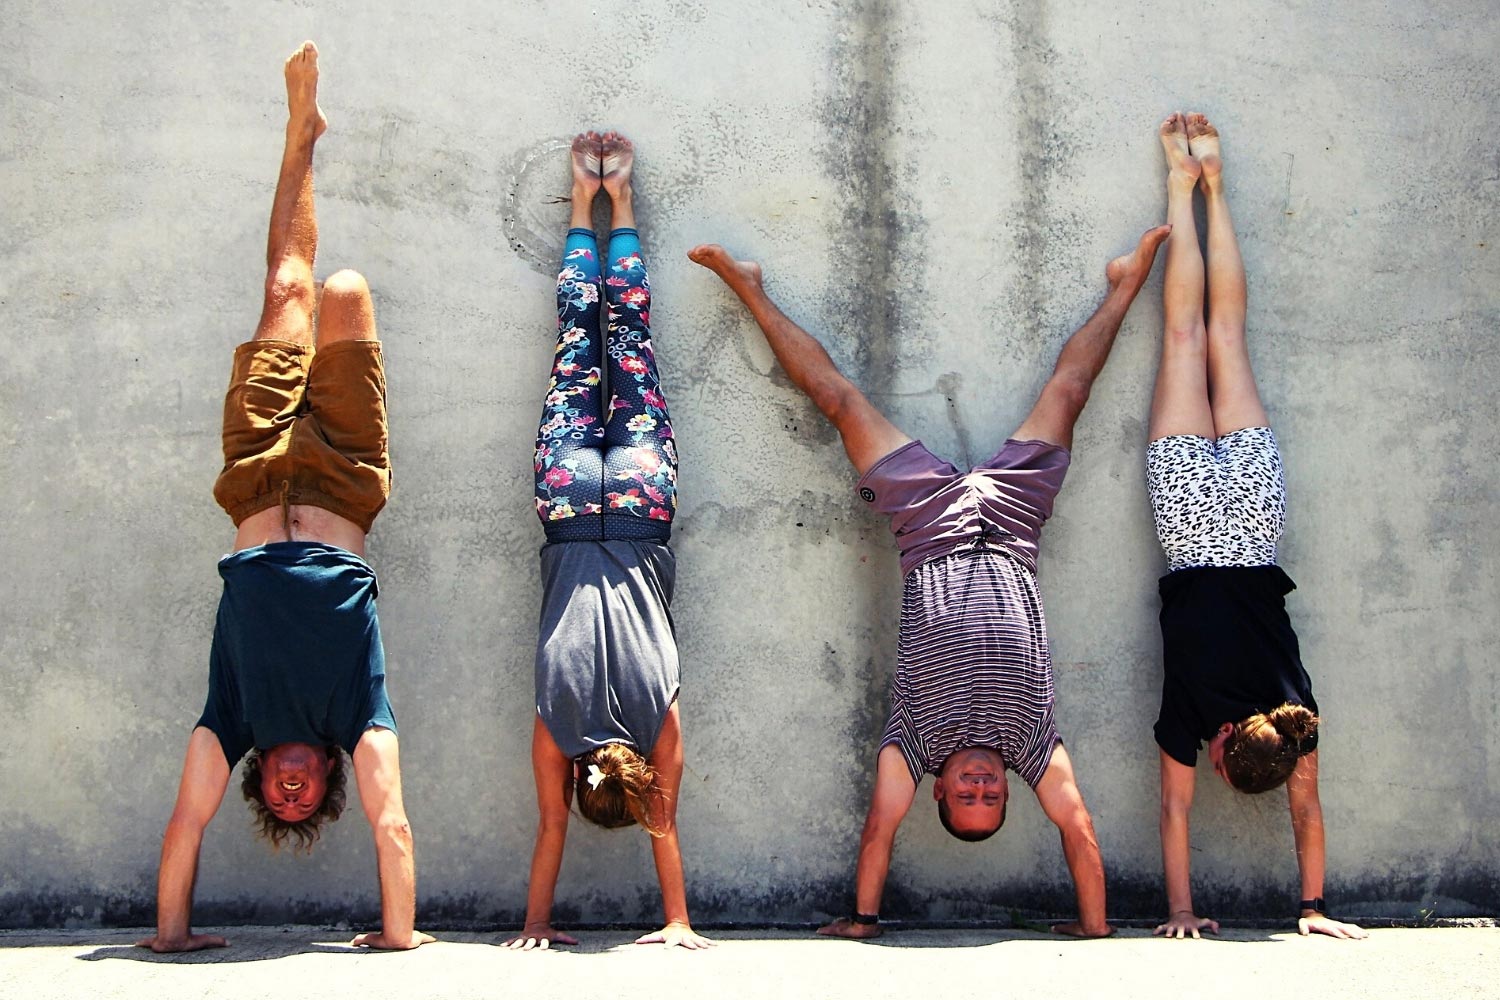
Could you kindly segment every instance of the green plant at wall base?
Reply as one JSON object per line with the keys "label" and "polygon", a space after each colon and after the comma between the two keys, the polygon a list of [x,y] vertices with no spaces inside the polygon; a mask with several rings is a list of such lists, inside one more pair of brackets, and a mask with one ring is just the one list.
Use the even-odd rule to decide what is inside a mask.
{"label": "green plant at wall base", "polygon": [[1051,929],[1049,925],[1026,919],[1017,910],[1010,910],[1011,928],[1021,930],[1027,930],[1042,933],[1050,933]]}

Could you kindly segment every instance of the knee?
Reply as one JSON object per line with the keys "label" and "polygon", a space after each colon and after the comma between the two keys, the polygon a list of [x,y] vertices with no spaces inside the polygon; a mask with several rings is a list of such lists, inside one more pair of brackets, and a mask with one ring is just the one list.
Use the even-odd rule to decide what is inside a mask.
{"label": "knee", "polygon": [[1206,356],[1207,347],[1206,330],[1201,321],[1183,324],[1174,324],[1166,326],[1164,334],[1164,348],[1175,353],[1200,354]]}
{"label": "knee", "polygon": [[268,274],[265,285],[265,298],[267,306],[279,311],[299,307],[310,313],[314,304],[315,293],[312,272],[302,262],[289,260],[281,264]]}
{"label": "knee", "polygon": [[323,282],[323,307],[333,304],[337,306],[355,306],[368,301],[370,297],[369,287],[364,277],[358,272],[351,269],[346,269],[335,272]]}
{"label": "knee", "polygon": [[1085,374],[1066,371],[1055,373],[1043,391],[1069,412],[1076,414],[1082,411],[1090,397],[1093,379]]}
{"label": "knee", "polygon": [[375,339],[376,335],[372,302],[368,285],[363,276],[352,270],[341,270],[331,275],[324,283],[317,317],[317,340],[321,343],[350,339]]}
{"label": "knee", "polygon": [[844,378],[836,376],[831,378],[817,380],[806,386],[805,391],[818,410],[836,426],[842,426],[841,422],[856,408],[861,395],[857,389]]}

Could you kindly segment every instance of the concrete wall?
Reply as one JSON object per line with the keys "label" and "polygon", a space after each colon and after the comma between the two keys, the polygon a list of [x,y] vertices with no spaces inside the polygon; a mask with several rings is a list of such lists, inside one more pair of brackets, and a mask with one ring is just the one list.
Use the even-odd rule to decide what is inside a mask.
{"label": "concrete wall", "polygon": [[[371,538],[418,856],[422,922],[515,921],[522,913],[534,811],[528,753],[540,531],[530,511],[530,447],[552,343],[552,272],[565,221],[565,137],[584,127],[620,127],[639,144],[639,210],[656,292],[656,340],[685,457],[677,544],[688,768],[680,821],[695,919],[799,921],[848,911],[857,840],[894,658],[900,574],[888,530],[858,502],[836,436],[779,372],[748,316],[684,251],[708,238],[766,262],[769,288],[900,425],[960,463],[982,459],[1024,416],[1061,342],[1102,297],[1102,265],[1165,213],[1156,124],[1171,109],[1205,110],[1224,129],[1229,188],[1251,281],[1252,354],[1285,451],[1293,506],[1281,560],[1300,588],[1290,604],[1326,719],[1322,747],[1331,897],[1342,914],[1493,913],[1500,908],[1500,690],[1497,661],[1497,230],[1500,30],[1487,2],[985,2],[451,3],[441,17],[395,3],[62,3],[9,3],[0,35],[0,511],[0,924],[151,920],[157,851],[190,725],[201,705],[226,520],[210,499],[229,351],[252,331],[284,112],[279,60],[305,36],[320,42],[330,131],[319,147],[320,274],[355,265],[369,276],[387,349],[397,492]],[[1103,840],[1114,916],[1161,914],[1153,722],[1160,676],[1155,580],[1161,570],[1142,482],[1145,424],[1160,324],[1159,274],[1136,304],[1077,434],[1076,457],[1041,558],[1059,690],[1058,716]],[[1002,837],[976,848],[942,834],[923,788],[897,844],[885,913],[902,918],[1003,918],[1012,910],[1066,912],[1072,891],[1055,834],[1020,784]],[[355,808],[310,859],[268,855],[233,790],[204,844],[198,910],[203,920],[367,919],[377,914],[371,841]],[[1215,916],[1281,915],[1298,896],[1284,797],[1236,798],[1205,771],[1194,820],[1196,900]],[[558,921],[655,920],[659,901],[646,837],[575,824],[558,893]]]}

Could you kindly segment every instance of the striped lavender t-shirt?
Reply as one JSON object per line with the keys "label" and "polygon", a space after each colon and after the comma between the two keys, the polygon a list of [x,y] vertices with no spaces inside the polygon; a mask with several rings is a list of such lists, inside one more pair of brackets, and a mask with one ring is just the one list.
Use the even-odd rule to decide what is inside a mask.
{"label": "striped lavender t-shirt", "polygon": [[[1044,612],[1034,573],[1039,535],[1069,462],[1068,451],[1042,442],[1010,442],[986,465],[962,474],[915,441],[885,457],[860,480],[861,497],[891,517],[902,548],[905,577],[896,674],[891,691],[891,716],[880,745],[898,744],[915,781],[938,771],[953,752],[970,746],[999,749],[1006,765],[1034,788],[1043,777],[1059,739],[1053,717],[1054,691]],[[908,553],[919,556],[907,567]]]}

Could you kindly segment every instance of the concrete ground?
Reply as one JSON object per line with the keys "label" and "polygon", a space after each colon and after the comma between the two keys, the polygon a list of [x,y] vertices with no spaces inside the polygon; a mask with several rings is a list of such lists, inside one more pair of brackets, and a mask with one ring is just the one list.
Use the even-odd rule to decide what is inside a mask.
{"label": "concrete ground", "polygon": [[1337,942],[1263,930],[1228,930],[1217,940],[1174,942],[1153,940],[1147,930],[1129,929],[1106,941],[1080,942],[1029,931],[895,930],[875,943],[830,941],[799,931],[731,931],[714,934],[720,946],[699,954],[631,944],[634,934],[624,930],[588,932],[580,946],[547,953],[515,954],[496,948],[500,933],[442,932],[440,942],[406,955],[356,953],[344,945],[353,932],[321,926],[209,928],[230,938],[231,948],[180,956],[158,956],[130,945],[143,931],[113,930],[10,932],[0,935],[0,997],[39,1000],[55,997],[128,998],[315,996],[598,998],[753,997],[879,998],[895,995],[960,997],[1175,997],[1179,996],[1325,998],[1356,997],[1445,998],[1494,997],[1500,993],[1500,928],[1382,929],[1363,942]]}

